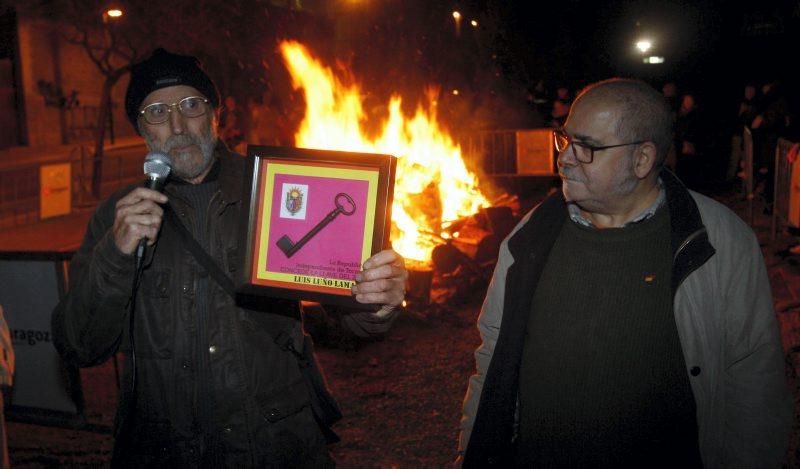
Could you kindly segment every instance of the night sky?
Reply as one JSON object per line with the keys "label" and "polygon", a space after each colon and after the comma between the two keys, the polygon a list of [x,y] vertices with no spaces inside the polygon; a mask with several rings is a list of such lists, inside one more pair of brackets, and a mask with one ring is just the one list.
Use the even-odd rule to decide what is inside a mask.
{"label": "night sky", "polygon": [[[738,88],[741,82],[748,80],[760,81],[777,74],[789,75],[782,68],[781,58],[788,58],[789,51],[800,45],[800,33],[797,29],[800,2],[786,1],[760,1],[753,5],[715,0],[686,1],[664,0],[609,0],[598,2],[564,0],[533,6],[529,2],[511,1],[506,22],[509,28],[520,41],[529,41],[533,52],[541,55],[544,67],[554,80],[584,82],[617,74],[637,76],[655,81],[676,80],[693,89],[716,87],[715,81],[735,82]],[[654,53],[665,56],[665,64],[645,66],[633,45],[638,35],[646,35],[654,41]]]}
{"label": "night sky", "polygon": [[[759,86],[767,80],[781,79],[790,93],[797,94],[789,68],[800,44],[800,2],[785,0],[762,0],[746,3],[715,0],[618,0],[592,1],[562,0],[547,3],[512,0],[484,3],[501,12],[504,38],[499,47],[504,65],[514,67],[523,62],[529,76],[546,79],[550,87],[565,85],[574,90],[593,81],[614,76],[627,76],[645,79],[659,89],[667,81],[676,81],[681,93],[693,93],[708,113],[710,119],[728,118],[734,112],[744,84],[750,82]],[[653,54],[665,57],[664,64],[642,64],[642,56],[634,46],[636,38],[646,36],[654,42]]]}

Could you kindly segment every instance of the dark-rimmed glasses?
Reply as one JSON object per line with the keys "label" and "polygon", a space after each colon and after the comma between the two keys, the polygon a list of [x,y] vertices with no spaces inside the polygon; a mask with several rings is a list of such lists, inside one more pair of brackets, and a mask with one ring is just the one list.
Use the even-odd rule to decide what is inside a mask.
{"label": "dark-rimmed glasses", "polygon": [[152,125],[156,125],[161,124],[167,121],[174,107],[179,111],[182,116],[189,118],[199,117],[203,115],[207,112],[207,107],[208,99],[198,96],[188,96],[174,103],[153,103],[144,107],[139,113],[144,118],[146,122]]}
{"label": "dark-rimmed glasses", "polygon": [[553,134],[556,150],[560,153],[566,151],[568,147],[572,146],[573,154],[577,161],[586,164],[590,164],[593,162],[594,152],[623,146],[643,144],[647,140],[602,146],[594,146],[584,143],[575,141],[570,135],[565,132],[563,128],[553,130]]}

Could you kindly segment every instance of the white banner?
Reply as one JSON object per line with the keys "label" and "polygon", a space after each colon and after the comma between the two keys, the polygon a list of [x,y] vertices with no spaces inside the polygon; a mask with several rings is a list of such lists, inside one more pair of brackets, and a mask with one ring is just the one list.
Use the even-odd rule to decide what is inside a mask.
{"label": "white banner", "polygon": [[52,312],[59,300],[60,281],[57,269],[61,268],[61,262],[53,260],[0,260],[0,299],[11,334],[16,360],[16,370],[11,405],[21,407],[55,411],[78,415],[79,409],[69,391],[68,374],[53,344],[50,322]]}

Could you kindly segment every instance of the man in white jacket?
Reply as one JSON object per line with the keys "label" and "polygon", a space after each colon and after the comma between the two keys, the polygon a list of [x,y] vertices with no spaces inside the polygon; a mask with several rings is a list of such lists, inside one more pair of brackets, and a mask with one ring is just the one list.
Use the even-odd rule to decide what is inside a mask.
{"label": "man in white jacket", "polygon": [[784,373],[782,348],[763,259],[755,235],[735,214],[717,202],[687,190],[676,177],[661,168],[672,141],[671,111],[659,92],[639,80],[611,79],[588,86],[577,98],[564,127],[553,131],[563,188],[529,213],[501,246],[499,259],[478,323],[483,342],[476,352],[477,369],[465,397],[459,449],[464,466],[512,465],[530,467],[779,467],[783,460],[792,418],[791,401]]}

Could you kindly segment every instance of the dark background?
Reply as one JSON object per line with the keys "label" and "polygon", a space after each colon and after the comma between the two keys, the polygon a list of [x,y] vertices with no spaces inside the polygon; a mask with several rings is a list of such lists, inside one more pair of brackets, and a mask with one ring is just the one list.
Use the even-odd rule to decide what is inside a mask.
{"label": "dark background", "polygon": [[[763,83],[778,79],[795,103],[797,92],[790,68],[800,44],[800,1],[776,0],[737,2],[714,0],[621,0],[589,1],[567,0],[536,2],[521,0],[476,0],[452,2],[390,1],[363,0],[353,7],[335,14],[336,30],[349,30],[347,37],[328,44],[337,60],[345,59],[371,90],[380,95],[399,90],[412,98],[427,83],[441,84],[443,117],[457,129],[465,127],[465,116],[494,127],[525,127],[532,120],[524,115],[526,94],[541,79],[550,93],[560,86],[567,86],[573,93],[588,83],[616,75],[644,79],[660,90],[665,81],[675,81],[681,94],[692,93],[708,121],[725,133],[735,118],[744,85],[750,82],[760,88]],[[653,54],[665,57],[663,64],[644,64],[634,44],[641,35],[654,40]],[[487,104],[497,96],[509,112],[487,111]],[[459,29],[452,15],[453,9],[463,14]],[[453,88],[460,91],[458,98],[445,93]],[[472,19],[478,20],[478,27],[469,26]]]}
{"label": "dark background", "polygon": [[[57,20],[84,30],[100,29],[98,12],[114,2],[127,13],[111,27],[137,47],[140,59],[156,46],[199,56],[216,79],[223,95],[238,94],[242,103],[250,95],[261,95],[266,88],[285,100],[291,93],[288,77],[275,47],[281,38],[298,38],[329,65],[352,72],[352,76],[367,92],[365,98],[380,103],[392,93],[403,94],[406,108],[414,108],[430,85],[440,87],[442,117],[458,130],[475,118],[484,126],[524,126],[531,121],[524,116],[526,93],[541,79],[549,91],[563,85],[574,91],[591,82],[616,75],[643,78],[660,89],[665,81],[676,81],[680,91],[694,94],[701,107],[725,117],[735,114],[744,83],[781,79],[794,87],[789,68],[800,42],[800,3],[796,0],[754,0],[747,2],[712,0],[616,0],[594,1],[465,0],[459,1],[383,0],[231,0],[223,4],[207,0],[173,0],[168,3],[133,0],[111,2],[96,0],[47,1],[0,0],[0,58],[13,56],[14,9]],[[653,53],[665,57],[664,64],[646,65],[633,44],[642,34],[654,40]],[[499,112],[490,104],[499,99],[507,112]],[[456,9],[463,15],[458,26],[451,13]],[[458,98],[449,92],[459,89]]]}

